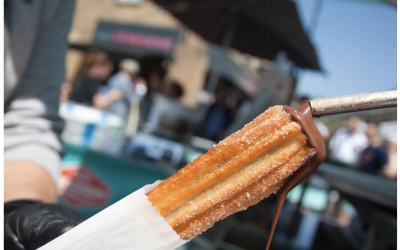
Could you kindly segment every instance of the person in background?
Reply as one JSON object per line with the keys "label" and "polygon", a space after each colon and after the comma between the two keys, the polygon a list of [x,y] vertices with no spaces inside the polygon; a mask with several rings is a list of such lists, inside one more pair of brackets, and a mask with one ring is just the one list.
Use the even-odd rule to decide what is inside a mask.
{"label": "person in background", "polygon": [[60,102],[65,102],[69,101],[71,93],[73,88],[71,83],[69,82],[65,82],[61,85],[60,94]]}
{"label": "person in background", "polygon": [[359,166],[361,155],[362,153],[368,145],[368,139],[363,130],[362,125],[358,117],[350,117],[347,122],[347,126],[339,129],[336,132],[333,136],[329,144],[329,148],[331,151],[331,158],[349,165],[355,167]]}
{"label": "person in background", "polygon": [[[131,110],[137,106],[143,99],[147,92],[147,86],[146,81],[142,78],[137,76],[140,71],[140,65],[136,60],[130,59],[124,59],[119,65],[120,71],[110,78],[106,86],[99,91],[95,98],[96,100],[95,107],[106,110],[123,118],[127,119]],[[116,95],[120,96],[118,99],[112,98]],[[136,106],[132,107],[132,105]]]}
{"label": "person in background", "polygon": [[366,134],[368,138],[368,144],[367,148],[363,151],[360,164],[360,170],[371,174],[378,175],[381,171],[384,166],[388,163],[388,159],[386,151],[382,144],[382,141],[379,135],[378,127],[373,123],[369,123],[367,126]]}
{"label": "person in background", "polygon": [[227,101],[229,96],[229,87],[223,84],[217,86],[216,93],[216,99],[214,104],[210,106],[206,116],[205,123],[205,138],[212,140],[216,140],[222,131],[222,130],[226,128],[232,120],[232,114],[230,109],[227,105]]}
{"label": "person in background", "polygon": [[[99,89],[103,84],[103,83],[110,75],[113,69],[113,64],[109,57],[105,52],[98,50],[92,50],[88,52],[83,64],[80,74],[77,79],[73,85],[73,89],[69,100],[79,103],[90,106],[94,106],[98,105],[98,100],[96,100],[96,95]],[[110,102],[118,100],[122,98],[120,93],[115,91],[110,93],[107,97]]]}
{"label": "person in background", "polygon": [[386,150],[388,157],[388,162],[382,169],[381,174],[385,177],[390,179],[397,180],[397,145],[396,138],[391,138],[384,141],[384,146]]}
{"label": "person in background", "polygon": [[166,96],[172,99],[177,101],[182,97],[184,93],[183,89],[180,84],[175,81],[174,81],[170,83],[168,90],[166,94]]}
{"label": "person in background", "polygon": [[160,75],[158,71],[156,70],[152,70],[149,72],[148,79],[149,90],[155,92],[159,91],[161,84],[162,84]]}
{"label": "person in background", "polygon": [[[151,132],[152,132],[156,131],[159,127],[161,122],[162,116],[162,111],[160,111],[160,107],[156,104],[158,103],[156,101],[155,104],[151,106],[149,114],[147,120],[147,129]],[[169,99],[174,102],[178,102],[180,98],[184,95],[184,90],[181,86],[177,81],[172,81],[169,85],[168,89],[165,96]]]}
{"label": "person in background", "polygon": [[157,70],[150,70],[150,71],[148,75],[148,91],[145,97],[141,102],[140,109],[140,118],[144,120],[147,120],[153,105],[153,99],[152,97],[154,93],[158,93],[160,90],[162,83],[161,79],[160,74]]}
{"label": "person in background", "polygon": [[59,139],[63,126],[63,122],[58,113],[61,84],[65,81],[65,66],[67,45],[67,36],[71,25],[75,1],[59,0],[50,1],[4,1],[4,236],[4,249],[22,250],[31,249],[36,249],[69,230],[84,220],[84,217],[70,208],[57,204],[57,187],[59,182],[61,161],[63,150],[62,144]]}

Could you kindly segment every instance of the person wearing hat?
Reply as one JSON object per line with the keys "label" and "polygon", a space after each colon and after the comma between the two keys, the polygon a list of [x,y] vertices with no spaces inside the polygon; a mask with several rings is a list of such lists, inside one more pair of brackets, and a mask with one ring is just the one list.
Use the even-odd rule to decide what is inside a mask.
{"label": "person wearing hat", "polygon": [[103,89],[99,94],[102,96],[103,100],[107,98],[108,93],[114,93],[118,92],[120,94],[120,98],[118,100],[112,99],[111,103],[106,100],[103,102],[97,102],[97,107],[102,109],[107,110],[125,119],[129,116],[129,114],[132,104],[138,104],[143,98],[146,95],[147,91],[146,83],[144,79],[136,76],[140,71],[140,67],[139,63],[135,60],[131,59],[124,59],[119,65],[120,71],[114,75],[109,79],[107,89]]}

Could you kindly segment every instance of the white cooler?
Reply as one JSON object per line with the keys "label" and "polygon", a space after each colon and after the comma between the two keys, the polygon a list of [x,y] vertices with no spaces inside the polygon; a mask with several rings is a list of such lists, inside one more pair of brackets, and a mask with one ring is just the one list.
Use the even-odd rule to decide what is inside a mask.
{"label": "white cooler", "polygon": [[64,142],[75,145],[87,147],[93,150],[104,152],[114,155],[118,155],[120,154],[123,142],[123,138],[122,134],[124,127],[124,123],[123,119],[113,114],[79,104],[68,102],[60,104],[59,114],[65,121],[65,127],[61,136]]}

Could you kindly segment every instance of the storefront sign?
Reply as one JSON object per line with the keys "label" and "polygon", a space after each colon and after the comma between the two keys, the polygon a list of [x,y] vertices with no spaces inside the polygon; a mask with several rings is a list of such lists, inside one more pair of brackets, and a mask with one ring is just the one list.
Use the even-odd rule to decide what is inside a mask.
{"label": "storefront sign", "polygon": [[95,37],[95,44],[106,46],[119,51],[128,51],[132,53],[166,57],[171,57],[179,37],[179,31],[174,29],[167,29],[149,26],[131,25],[106,22],[100,22],[98,25]]}

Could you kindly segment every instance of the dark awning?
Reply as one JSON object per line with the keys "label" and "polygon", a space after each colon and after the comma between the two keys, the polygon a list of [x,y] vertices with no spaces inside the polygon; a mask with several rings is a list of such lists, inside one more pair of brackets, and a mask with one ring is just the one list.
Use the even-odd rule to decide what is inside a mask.
{"label": "dark awning", "polygon": [[219,45],[223,45],[254,56],[270,60],[274,60],[280,51],[285,51],[292,62],[299,67],[317,70],[321,70],[316,51],[302,25],[298,14],[295,2],[290,0],[265,0],[261,1],[243,0],[205,0],[201,1],[195,0],[154,0],[160,5],[180,20],[185,25],[197,33],[209,42]]}

